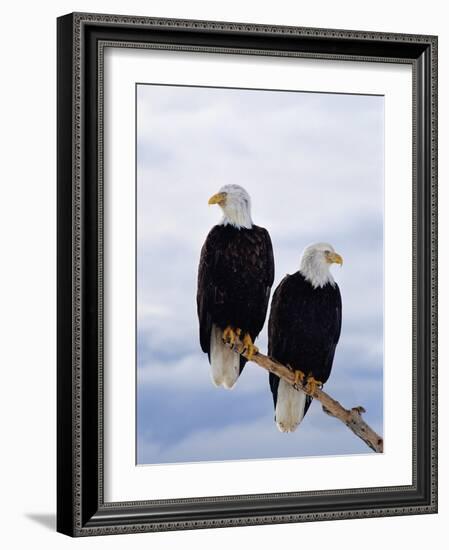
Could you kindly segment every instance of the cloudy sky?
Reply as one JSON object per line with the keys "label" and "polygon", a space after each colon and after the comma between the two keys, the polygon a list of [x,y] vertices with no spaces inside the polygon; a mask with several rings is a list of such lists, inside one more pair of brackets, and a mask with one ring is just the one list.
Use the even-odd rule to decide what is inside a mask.
{"label": "cloudy sky", "polygon": [[[232,391],[212,386],[207,358],[200,350],[196,309],[196,280],[200,249],[211,227],[221,219],[220,207],[207,205],[208,198],[224,184],[237,183],[245,187],[252,197],[253,222],[269,229],[273,243],[276,267],[275,287],[286,274],[296,272],[303,248],[312,242],[329,241],[344,258],[344,268],[332,267],[343,299],[343,327],[327,391],[348,407],[363,405],[367,410],[365,417],[376,431],[383,433],[383,233],[384,97],[333,94],[143,85],[137,85],[137,460],[139,464],[331,455],[372,452],[338,421],[323,414],[318,403],[313,403],[301,426],[292,434],[282,434],[276,428],[267,372],[249,363]],[[266,325],[257,343],[263,352],[267,348]]]}

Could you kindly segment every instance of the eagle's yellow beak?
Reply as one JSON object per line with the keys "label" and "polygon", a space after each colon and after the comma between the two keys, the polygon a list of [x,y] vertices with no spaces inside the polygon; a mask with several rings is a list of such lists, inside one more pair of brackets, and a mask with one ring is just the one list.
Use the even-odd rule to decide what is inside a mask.
{"label": "eagle's yellow beak", "polygon": [[224,205],[226,198],[227,193],[222,192],[221,193],[217,193],[210,198],[208,202],[209,205],[218,204],[221,206]]}
{"label": "eagle's yellow beak", "polygon": [[330,263],[336,263],[341,265],[342,267],[343,263],[343,258],[337,253],[332,252],[327,255],[327,262]]}

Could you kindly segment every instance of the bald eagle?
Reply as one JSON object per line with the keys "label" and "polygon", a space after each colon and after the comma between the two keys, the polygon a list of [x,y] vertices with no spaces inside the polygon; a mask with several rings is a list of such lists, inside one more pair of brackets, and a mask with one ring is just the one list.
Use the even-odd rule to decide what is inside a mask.
{"label": "bald eagle", "polygon": [[[340,337],[342,316],[342,305],[340,291],[330,272],[330,266],[334,263],[342,265],[342,257],[336,253],[331,245],[324,243],[318,243],[307,247],[303,253],[299,271],[285,277],[274,292],[269,319],[269,333],[268,354],[279,362],[292,368],[295,372],[296,387],[302,387],[297,383],[308,384],[310,389],[325,383],[330,375],[336,347]],[[291,432],[295,430],[303,418],[311,404],[312,398],[270,372],[269,380],[274,403],[276,424],[281,432]]]}
{"label": "bald eagle", "polygon": [[231,343],[239,336],[250,357],[258,350],[253,343],[263,327],[266,317],[271,288],[274,278],[274,263],[271,239],[266,229],[253,224],[251,217],[251,203],[249,194],[239,185],[225,185],[209,199],[209,204],[218,204],[223,211],[224,216],[220,224],[211,229],[201,250],[198,275],[197,302],[200,342],[203,352],[208,354],[213,382],[218,386],[232,389],[247,360],[224,344]]}

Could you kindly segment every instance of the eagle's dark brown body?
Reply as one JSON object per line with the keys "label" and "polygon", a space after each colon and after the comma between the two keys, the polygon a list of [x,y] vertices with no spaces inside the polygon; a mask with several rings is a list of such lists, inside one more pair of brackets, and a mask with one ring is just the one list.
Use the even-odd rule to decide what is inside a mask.
{"label": "eagle's dark brown body", "polygon": [[[317,380],[324,383],[328,380],[332,367],[335,351],[341,333],[342,305],[340,291],[337,284],[333,285],[329,283],[322,287],[314,288],[299,271],[292,275],[287,275],[281,282],[274,293],[270,312],[268,354],[279,362],[292,368],[303,372],[306,376],[311,375]],[[270,385],[276,407],[279,378],[270,373]],[[304,415],[312,399],[308,397]]]}
{"label": "eagle's dark brown body", "polygon": [[[197,307],[199,322],[200,342],[202,350],[209,355],[212,325],[214,324],[222,330],[229,326],[242,329],[242,333],[249,333],[253,341],[261,331],[265,322],[271,287],[274,279],[274,263],[272,246],[270,237],[265,228],[254,225],[249,229],[243,228],[239,229],[231,225],[217,225],[211,229],[201,250],[198,276]],[[241,369],[246,361],[241,357]]]}

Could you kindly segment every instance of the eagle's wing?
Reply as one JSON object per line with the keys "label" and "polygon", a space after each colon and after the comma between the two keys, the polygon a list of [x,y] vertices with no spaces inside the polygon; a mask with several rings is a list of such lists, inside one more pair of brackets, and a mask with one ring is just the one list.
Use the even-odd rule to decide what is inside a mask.
{"label": "eagle's wing", "polygon": [[[289,302],[287,294],[291,275],[286,275],[279,284],[273,295],[271,306],[268,329],[268,355],[282,362],[286,356],[288,357],[291,345],[291,337],[295,338],[295,331],[291,324],[291,319],[289,319]],[[273,397],[274,406],[276,407],[278,389],[280,380],[278,376],[269,372],[269,381],[270,387]],[[305,401],[303,416],[307,413],[313,398],[307,395]]]}
{"label": "eagle's wing", "polygon": [[212,306],[215,300],[216,292],[216,288],[214,282],[214,272],[218,254],[220,254],[220,249],[215,246],[216,235],[213,227],[206,239],[201,250],[198,273],[197,292],[197,310],[199,321],[200,343],[203,352],[209,354],[210,350],[210,341],[212,326]]}
{"label": "eagle's wing", "polygon": [[285,306],[288,302],[284,299],[283,294],[290,276],[286,275],[279,284],[274,293],[272,300],[268,328],[268,354],[272,357],[284,357],[288,349],[288,334],[285,334],[282,327],[286,327],[290,328],[290,324],[288,322],[282,321],[287,312]]}
{"label": "eagle's wing", "polygon": [[271,290],[274,281],[275,273],[275,267],[273,250],[272,243],[270,236],[267,230],[263,230],[265,231],[265,237],[266,259],[266,267],[267,287],[266,291],[267,297],[267,307],[270,296]]}
{"label": "eagle's wing", "polygon": [[260,250],[260,261],[258,265],[260,284],[263,290],[263,297],[260,301],[259,306],[260,310],[258,322],[253,334],[250,334],[254,340],[262,329],[265,322],[268,305],[271,293],[271,288],[274,282],[275,270],[274,257],[272,243],[269,233],[265,228],[258,228],[258,237],[259,241],[258,246]]}
{"label": "eagle's wing", "polygon": [[272,243],[268,230],[264,229],[265,236],[266,258],[266,267],[267,285],[268,297],[272,286],[274,281],[275,271],[274,257]]}
{"label": "eagle's wing", "polygon": [[337,296],[336,300],[337,302],[336,306],[338,323],[336,332],[335,337],[335,344],[336,346],[338,342],[340,337],[342,324],[342,302],[340,290],[338,284],[334,284],[337,292]]}
{"label": "eagle's wing", "polygon": [[336,317],[335,330],[333,340],[330,346],[325,367],[326,374],[325,375],[326,381],[329,376],[331,371],[334,357],[336,349],[340,336],[341,332],[342,320],[342,305],[341,294],[339,288],[337,284],[335,284],[335,319]]}

